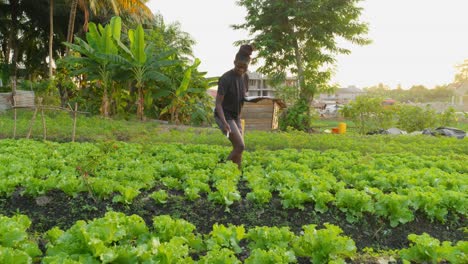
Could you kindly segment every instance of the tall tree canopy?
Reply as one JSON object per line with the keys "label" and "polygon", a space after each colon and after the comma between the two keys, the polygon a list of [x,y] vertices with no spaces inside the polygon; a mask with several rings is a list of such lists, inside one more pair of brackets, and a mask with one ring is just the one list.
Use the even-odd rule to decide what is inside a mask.
{"label": "tall tree canopy", "polygon": [[337,45],[340,38],[360,45],[364,45],[370,42],[362,36],[368,32],[367,23],[358,22],[362,9],[356,5],[362,0],[239,0],[238,4],[247,8],[246,23],[233,26],[237,29],[247,29],[253,38],[248,40],[254,44],[258,52],[258,57],[264,59],[265,63],[259,69],[262,73],[273,75],[280,73],[295,73],[300,81],[300,87],[304,92],[308,92],[313,95],[315,91],[312,83],[328,81],[330,76],[329,71],[322,67],[335,63],[335,55],[342,53],[347,54],[351,51]]}
{"label": "tall tree canopy", "polygon": [[[9,83],[9,77],[13,78],[17,75],[30,79],[34,79],[39,75],[47,76],[47,65],[45,59],[49,54],[47,49],[50,24],[49,25],[50,4],[49,0],[37,0],[33,1],[19,0],[2,0],[0,3],[0,43],[1,50],[0,63],[1,67],[0,74],[3,79],[4,83]],[[54,57],[61,53],[63,47],[60,40],[66,32],[66,27],[62,26],[66,23],[66,10],[64,0],[54,1],[54,43],[53,45]]]}
{"label": "tall tree canopy", "polygon": [[253,38],[239,42],[252,42],[258,52],[257,57],[263,59],[265,63],[257,70],[270,76],[285,76],[290,73],[298,77],[301,98],[305,98],[307,105],[311,104],[314,94],[330,88],[329,82],[331,77],[333,65],[337,54],[349,54],[350,50],[339,46],[338,41],[343,40],[360,45],[364,45],[370,42],[364,35],[368,32],[367,24],[359,21],[362,9],[357,4],[362,0],[239,0],[237,4],[247,9],[247,14],[245,18],[245,23],[232,26],[236,29],[246,29]]}

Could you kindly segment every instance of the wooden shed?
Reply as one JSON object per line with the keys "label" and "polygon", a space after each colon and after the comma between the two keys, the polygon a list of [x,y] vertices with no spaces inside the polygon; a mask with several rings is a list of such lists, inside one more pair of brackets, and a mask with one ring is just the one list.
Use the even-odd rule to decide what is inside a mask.
{"label": "wooden shed", "polygon": [[7,93],[0,93],[0,111],[2,111],[10,109],[14,106],[17,107],[24,107],[26,108],[35,106],[35,94],[33,91],[17,90],[16,91],[16,95],[13,97],[11,92]]}
{"label": "wooden shed", "polygon": [[255,103],[251,102],[246,102],[244,105],[241,118],[245,120],[245,130],[265,130],[265,131],[277,129],[278,127],[278,122],[280,111],[286,107],[286,105],[283,101],[279,99],[265,98]]}

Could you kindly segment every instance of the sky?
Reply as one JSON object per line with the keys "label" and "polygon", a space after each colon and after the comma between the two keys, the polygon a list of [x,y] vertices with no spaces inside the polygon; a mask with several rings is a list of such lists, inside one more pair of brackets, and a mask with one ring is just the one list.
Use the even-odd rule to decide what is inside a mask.
{"label": "sky", "polygon": [[[429,88],[451,83],[456,73],[456,66],[468,58],[468,0],[364,0],[359,5],[364,9],[360,20],[369,24],[368,38],[372,40],[371,45],[361,46],[343,42],[342,46],[351,49],[351,54],[337,56],[335,75],[331,81],[343,87],[354,86],[362,88],[376,85],[382,83],[393,88],[400,87],[407,89],[414,85],[423,85]],[[202,61],[199,69],[208,72],[208,76],[219,76],[233,67],[233,59],[238,49],[232,42],[249,38],[247,31],[233,30],[230,25],[244,23],[246,12],[245,8],[238,6],[235,0],[150,0],[147,4],[153,12],[162,14],[167,23],[179,22],[182,30],[190,34],[197,43],[194,47],[194,55]],[[252,64],[249,70],[255,70],[257,66]]]}

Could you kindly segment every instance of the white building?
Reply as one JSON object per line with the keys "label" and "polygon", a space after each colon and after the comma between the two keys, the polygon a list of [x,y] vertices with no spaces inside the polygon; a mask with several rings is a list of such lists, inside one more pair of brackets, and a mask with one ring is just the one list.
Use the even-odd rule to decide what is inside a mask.
{"label": "white building", "polygon": [[[248,96],[262,96],[275,97],[275,88],[269,85],[267,77],[260,73],[254,72],[250,72],[248,73],[249,77],[249,87]],[[287,77],[286,82],[285,84],[291,86],[297,86],[297,80],[291,77]]]}

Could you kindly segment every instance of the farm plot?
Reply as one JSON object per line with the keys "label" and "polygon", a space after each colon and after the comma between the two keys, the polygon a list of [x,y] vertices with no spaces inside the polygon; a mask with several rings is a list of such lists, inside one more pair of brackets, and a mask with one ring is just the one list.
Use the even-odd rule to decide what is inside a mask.
{"label": "farm plot", "polygon": [[[0,140],[0,209],[3,215],[2,226],[19,225],[20,238],[16,244],[0,242],[1,256],[21,256],[50,263],[69,258],[77,261],[114,262],[135,259],[139,262],[166,259],[163,263],[190,262],[209,263],[219,258],[248,263],[291,263],[296,262],[361,261],[370,248],[392,250],[387,252],[369,254],[374,256],[385,255],[416,261],[446,260],[455,263],[466,261],[467,242],[464,238],[468,201],[468,185],[466,153],[449,153],[445,156],[407,152],[366,154],[361,152],[330,149],[324,151],[288,149],[271,151],[259,150],[246,153],[242,173],[234,164],[222,162],[229,148],[219,146],[168,144],[147,145],[116,142],[94,143],[59,143],[22,140]],[[264,237],[276,237],[278,241],[264,246]],[[190,227],[183,231],[170,221],[184,224]],[[118,229],[127,224],[131,230],[119,234]],[[33,238],[31,234],[40,234],[39,238]],[[312,253],[322,250],[318,257]]]}

